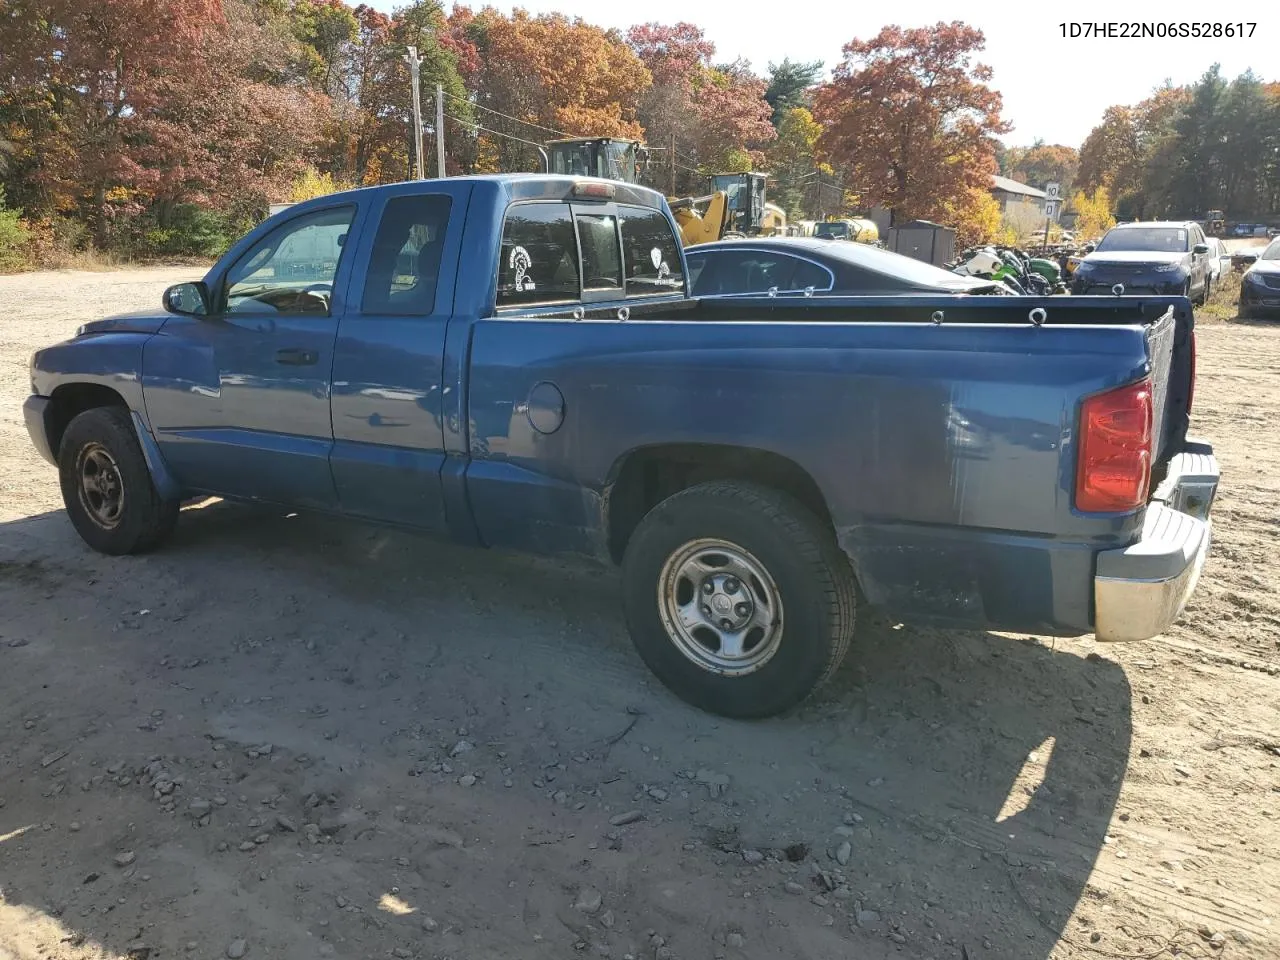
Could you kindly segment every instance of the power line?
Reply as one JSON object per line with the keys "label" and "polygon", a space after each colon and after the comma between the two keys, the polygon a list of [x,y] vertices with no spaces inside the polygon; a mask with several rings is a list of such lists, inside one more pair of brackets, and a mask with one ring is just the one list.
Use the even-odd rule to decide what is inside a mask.
{"label": "power line", "polygon": [[445,96],[458,101],[511,121],[529,126],[555,135],[567,139],[572,139],[571,135],[563,131],[552,128],[530,121],[518,118],[446,91]]}
{"label": "power line", "polygon": [[446,112],[445,116],[465,128],[480,131],[532,146],[542,149],[543,145],[539,143],[485,127],[476,122],[462,119]]}

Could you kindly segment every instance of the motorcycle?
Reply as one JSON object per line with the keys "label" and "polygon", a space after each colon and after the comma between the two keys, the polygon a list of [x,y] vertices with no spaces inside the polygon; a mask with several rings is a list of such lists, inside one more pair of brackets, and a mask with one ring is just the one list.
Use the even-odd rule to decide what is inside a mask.
{"label": "motorcycle", "polygon": [[1001,282],[1013,292],[1022,295],[1047,296],[1067,292],[1056,264],[1042,258],[1031,258],[1023,251],[1012,248],[983,247],[964,251],[956,261],[948,266],[957,273]]}

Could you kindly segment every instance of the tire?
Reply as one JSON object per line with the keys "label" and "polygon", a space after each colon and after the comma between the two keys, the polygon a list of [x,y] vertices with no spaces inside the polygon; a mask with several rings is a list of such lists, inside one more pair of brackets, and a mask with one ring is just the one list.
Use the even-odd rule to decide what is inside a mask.
{"label": "tire", "polygon": [[[624,607],[632,641],[645,664],[677,696],[700,709],[726,717],[744,719],[774,716],[802,702],[833,674],[846,656],[854,630],[857,590],[852,568],[828,529],[812,512],[786,494],[746,482],[714,481],[684,489],[652,508],[633,534],[623,560]],[[707,612],[717,603],[713,616],[731,616],[750,625],[739,630],[741,653],[725,649],[718,627],[708,625],[701,611],[682,621],[675,609],[692,598]],[[707,562],[692,577],[679,572],[696,570],[699,556]],[[712,594],[701,593],[710,582]]]}
{"label": "tire", "polygon": [[91,409],[75,416],[65,430],[59,448],[59,469],[61,490],[66,511],[79,536],[93,549],[109,555],[137,554],[154,548],[173,531],[181,503],[161,499],[154,486],[129,413],[126,408],[113,406]]}

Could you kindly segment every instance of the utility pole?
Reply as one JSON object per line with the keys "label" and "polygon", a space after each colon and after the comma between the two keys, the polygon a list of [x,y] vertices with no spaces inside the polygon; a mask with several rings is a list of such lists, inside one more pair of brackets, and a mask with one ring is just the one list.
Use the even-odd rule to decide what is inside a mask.
{"label": "utility pole", "polygon": [[669,196],[675,197],[676,183],[676,164],[675,135],[673,131],[670,140],[670,152],[669,156],[670,164],[670,189]]}
{"label": "utility pole", "polygon": [[408,46],[405,59],[409,66],[411,75],[415,154],[415,171],[416,179],[425,179],[423,157],[423,130],[419,86],[419,69],[421,61],[418,55],[416,46]]}
{"label": "utility pole", "polygon": [[436,86],[436,144],[438,177],[443,179],[446,175],[444,143],[444,120],[443,87],[439,82]]}

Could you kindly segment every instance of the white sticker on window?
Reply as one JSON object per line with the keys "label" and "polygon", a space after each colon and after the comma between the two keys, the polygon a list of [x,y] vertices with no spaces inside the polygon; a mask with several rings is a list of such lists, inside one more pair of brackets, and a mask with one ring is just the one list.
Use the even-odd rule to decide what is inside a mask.
{"label": "white sticker on window", "polygon": [[650,258],[654,268],[659,270],[662,262],[662,254],[661,249],[655,246],[650,250]]}
{"label": "white sticker on window", "polygon": [[517,246],[512,249],[509,259],[509,267],[516,272],[514,283],[516,292],[522,292],[535,289],[535,282],[527,275],[532,265],[531,257],[523,246]]}

